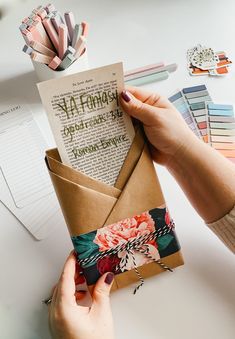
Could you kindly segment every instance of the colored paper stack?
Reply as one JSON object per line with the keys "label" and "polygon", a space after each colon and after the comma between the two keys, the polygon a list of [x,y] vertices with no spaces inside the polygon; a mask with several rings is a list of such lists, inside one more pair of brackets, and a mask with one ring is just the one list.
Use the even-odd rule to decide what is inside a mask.
{"label": "colored paper stack", "polygon": [[208,142],[207,119],[206,102],[210,102],[212,101],[208,91],[205,85],[198,86],[190,87],[182,89],[168,99],[172,102],[182,115],[186,122],[194,133],[201,138],[206,142]]}
{"label": "colored paper stack", "polygon": [[23,48],[24,52],[30,55],[32,60],[48,65],[52,70],[64,70],[67,68],[85,52],[86,48],[86,40],[88,33],[88,25],[86,22],[82,22],[76,25],[74,16],[72,12],[66,12],[63,17],[57,9],[56,11],[54,4],[48,4],[46,7],[40,6],[32,11],[30,15],[22,20],[22,23],[19,28],[26,44]]}
{"label": "colored paper stack", "polygon": [[179,111],[190,128],[195,134],[205,142],[208,143],[231,161],[235,162],[235,120],[233,106],[231,105],[224,105],[214,104],[208,91],[205,85],[201,85],[197,86],[185,88],[171,96],[169,99]]}
{"label": "colored paper stack", "polygon": [[231,105],[222,105],[211,103],[207,104],[207,108],[208,116],[207,114],[209,142],[211,146],[218,150],[223,155],[228,158],[235,163],[235,120],[233,106]]}
{"label": "colored paper stack", "polygon": [[166,65],[162,62],[156,64],[152,64],[139,68],[138,68],[125,72],[124,76],[124,80],[127,85],[139,86],[146,85],[146,84],[158,81],[167,79],[169,77],[169,73],[173,72],[177,70],[177,64],[172,64]]}
{"label": "colored paper stack", "polygon": [[197,125],[194,120],[191,113],[190,108],[189,106],[188,106],[182,91],[179,91],[169,98],[169,99],[174,105],[181,114],[189,127],[194,133],[196,136],[200,137],[200,134],[198,130]]}
{"label": "colored paper stack", "polygon": [[206,47],[199,44],[193,48],[187,51],[187,58],[189,74],[193,76],[201,75],[220,76],[226,75],[229,71],[229,67],[232,63],[228,58],[225,52],[221,51],[222,52],[216,52],[211,48]]}

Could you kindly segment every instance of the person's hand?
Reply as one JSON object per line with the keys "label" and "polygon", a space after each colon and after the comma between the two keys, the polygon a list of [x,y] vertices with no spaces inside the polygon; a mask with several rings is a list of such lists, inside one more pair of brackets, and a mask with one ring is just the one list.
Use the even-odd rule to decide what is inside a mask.
{"label": "person's hand", "polygon": [[184,150],[190,142],[197,139],[189,128],[180,114],[174,106],[165,98],[155,93],[151,93],[141,89],[141,88],[130,87],[128,86],[125,91],[121,93],[120,100],[122,107],[126,113],[142,122],[144,127],[145,133],[152,147],[151,148],[152,156],[155,161],[165,165],[178,153]]}
{"label": "person's hand", "polygon": [[76,286],[75,282],[76,278],[76,259],[73,253],[71,253],[66,262],[59,281],[54,290],[51,304],[49,306],[49,322],[52,338],[57,339],[114,339],[113,323],[110,305],[109,295],[113,280],[113,273],[107,273],[100,278],[96,284],[92,297],[93,299],[91,307],[80,306],[77,302],[85,297],[85,292],[76,292]]}

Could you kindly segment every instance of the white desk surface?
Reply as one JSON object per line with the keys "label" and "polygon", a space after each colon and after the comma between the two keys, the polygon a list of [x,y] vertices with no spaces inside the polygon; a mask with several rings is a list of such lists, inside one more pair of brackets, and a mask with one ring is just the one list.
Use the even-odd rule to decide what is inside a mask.
{"label": "white desk surface", "polygon": [[[235,334],[235,258],[224,246],[206,227],[190,205],[174,180],[164,168],[159,167],[158,172],[167,203],[174,218],[185,259],[185,266],[178,268],[171,274],[166,273],[146,280],[145,284],[136,296],[132,295],[133,286],[112,294],[112,306],[114,315],[117,339],[234,339]],[[180,69],[167,80],[147,86],[152,90],[158,91],[165,95],[170,95],[175,89],[197,84],[206,83],[215,102],[235,103],[235,70],[234,66],[231,74],[224,78],[217,79],[205,77],[194,78],[189,76],[186,69],[186,49],[199,43],[206,44],[218,50],[225,50],[235,63],[235,0],[199,0],[195,1],[183,0],[170,0],[166,1],[154,0],[117,1],[103,0],[76,0],[58,1],[54,0],[56,7],[62,11],[73,10],[79,20],[87,20],[91,25],[89,40],[89,56],[91,68],[123,60],[125,70],[140,66],[161,61],[178,63]],[[0,203],[0,338],[5,339],[48,339],[47,311],[40,301],[49,295],[51,288],[58,278],[65,259],[72,247],[66,227],[57,229],[57,233],[40,242],[36,242],[4,206]],[[2,98],[18,97],[19,101],[25,100],[30,104],[51,145],[52,140],[35,85],[36,79],[29,58],[21,52],[23,41],[18,30],[18,26],[22,18],[28,15],[31,9],[41,3],[30,0],[13,12],[0,23],[0,104]]]}

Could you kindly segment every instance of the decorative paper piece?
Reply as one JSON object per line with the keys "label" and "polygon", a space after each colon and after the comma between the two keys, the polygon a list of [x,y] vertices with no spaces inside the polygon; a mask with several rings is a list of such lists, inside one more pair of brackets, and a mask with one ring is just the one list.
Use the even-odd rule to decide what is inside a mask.
{"label": "decorative paper piece", "polygon": [[166,208],[156,208],[149,211],[107,226],[86,234],[71,237],[78,259],[79,263],[83,270],[88,285],[94,284],[100,276],[106,272],[112,271],[116,274],[131,270],[154,261],[169,270],[160,259],[179,251],[180,247],[174,232],[174,224],[170,217]]}
{"label": "decorative paper piece", "polygon": [[124,89],[122,63],[115,64],[87,71],[64,77],[59,79],[51,80],[38,84],[39,90],[43,104],[47,112],[49,120],[56,142],[63,163],[76,169],[93,178],[113,186],[115,183],[124,161],[127,155],[135,134],[131,119],[127,114],[123,112],[119,104],[119,94]]}
{"label": "decorative paper piece", "polygon": [[206,47],[199,44],[193,48],[187,51],[187,57],[189,74],[194,76],[201,75],[222,76],[227,74],[229,67],[232,63],[227,57],[225,52],[216,52],[211,48]]}
{"label": "decorative paper piece", "polygon": [[235,162],[235,120],[233,106],[231,105],[207,104],[207,108],[208,116],[207,114],[208,124],[208,129],[209,141],[210,145],[220,152],[223,155],[229,159],[233,162]]}
{"label": "decorative paper piece", "polygon": [[219,60],[217,56],[214,51],[210,48],[204,47],[200,45],[199,45],[191,51],[189,52],[190,56],[190,60],[193,66],[200,68],[203,70],[214,69]]}

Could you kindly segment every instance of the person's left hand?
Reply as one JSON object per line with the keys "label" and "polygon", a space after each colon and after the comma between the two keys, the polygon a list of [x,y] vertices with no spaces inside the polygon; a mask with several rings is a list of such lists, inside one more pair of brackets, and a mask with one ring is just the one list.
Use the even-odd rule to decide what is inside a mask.
{"label": "person's left hand", "polygon": [[77,301],[84,298],[86,292],[77,292],[75,283],[76,275],[76,259],[73,253],[71,253],[66,262],[59,281],[54,290],[51,304],[49,306],[49,323],[52,336],[55,339],[114,339],[113,323],[109,295],[113,280],[113,273],[106,273],[99,279],[95,286],[92,298],[93,299],[91,307],[87,307],[78,305]]}

